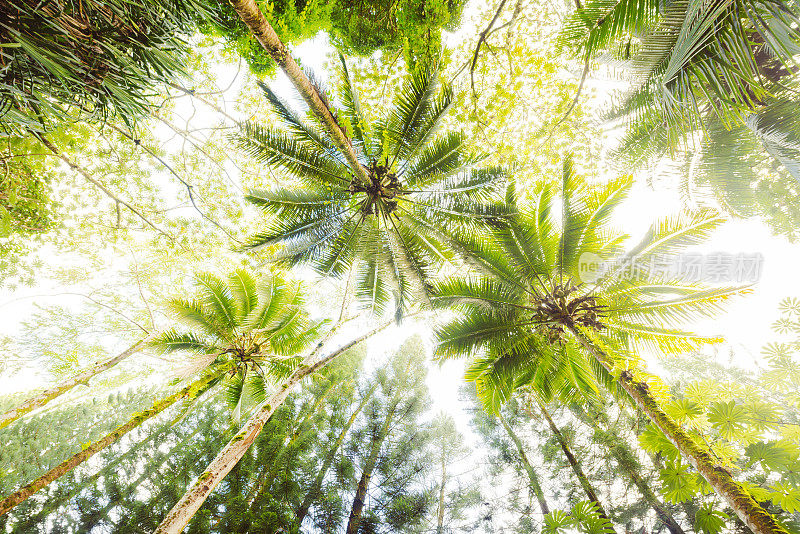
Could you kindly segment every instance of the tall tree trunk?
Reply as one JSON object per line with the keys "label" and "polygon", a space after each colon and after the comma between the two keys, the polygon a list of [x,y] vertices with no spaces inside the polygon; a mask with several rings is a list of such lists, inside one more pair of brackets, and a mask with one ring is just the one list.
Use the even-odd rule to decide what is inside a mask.
{"label": "tall tree trunk", "polygon": [[292,58],[287,48],[281,41],[259,8],[255,0],[229,0],[241,19],[267,52],[284,72],[300,94],[306,103],[324,125],[337,147],[341,150],[355,174],[361,178],[365,183],[369,183],[369,178],[365,167],[359,162],[351,141],[340,126],[315,86]]}
{"label": "tall tree trunk", "polygon": [[323,463],[296,513],[297,525],[301,526],[303,521],[309,510],[314,500],[318,495],[325,477],[336,456],[337,451],[341,446],[355,421],[357,417],[377,389],[378,383],[376,382],[368,391],[361,400],[332,445],[328,448],[328,452]]}
{"label": "tall tree trunk", "polygon": [[76,495],[94,483],[101,477],[113,472],[119,464],[128,457],[137,455],[139,450],[166,434],[169,428],[163,428],[155,432],[150,434],[143,440],[135,444],[122,455],[116,458],[112,461],[106,464],[98,471],[94,474],[86,478],[83,478],[63,496],[57,495],[46,503],[42,510],[34,515],[24,519],[17,523],[17,529],[23,532],[28,531],[33,532],[37,530],[37,525],[43,524],[46,517],[55,511],[63,504],[68,503]]}
{"label": "tall tree trunk", "polygon": [[214,489],[246,453],[259,434],[263,427],[275,411],[282,403],[296,385],[306,377],[325,366],[350,348],[393,323],[389,322],[376,329],[361,336],[311,365],[306,360],[282,384],[251,416],[244,426],[218,454],[194,484],[173,507],[153,534],[179,534]]}
{"label": "tall tree trunk", "polygon": [[437,523],[436,534],[443,534],[444,532],[445,499],[445,489],[447,478],[447,472],[446,467],[447,465],[445,452],[443,448],[441,459],[441,481],[439,490],[439,494],[437,514]]}
{"label": "tall tree trunk", "polygon": [[[540,410],[557,440],[572,469],[588,498],[596,504],[600,516],[608,521],[611,526],[611,521],[600,502],[594,489],[571,450],[566,440],[561,432],[555,424],[547,410],[543,404],[539,403]],[[612,527],[611,531],[615,532]]]}
{"label": "tall tree trunk", "polygon": [[89,380],[98,374],[116,365],[133,354],[139,351],[148,340],[143,338],[121,353],[107,360],[98,363],[67,379],[57,386],[49,389],[23,402],[14,408],[0,415],[0,430],[24,415],[43,406],[60,395],[66,393],[79,384],[87,385]]}
{"label": "tall tree trunk", "polygon": [[[696,442],[662,410],[655,398],[651,395],[647,383],[635,381],[629,372],[623,372],[619,375],[618,382],[636,404],[676,447],[684,458],[706,479],[718,495],[724,499],[742,521],[756,534],[789,534],[752,496],[737,483],[726,469],[717,465],[712,456]],[[580,332],[571,325],[570,330],[584,347],[605,369],[614,375],[614,368],[610,358],[595,346]]]}
{"label": "tall tree trunk", "polygon": [[546,500],[537,475],[532,465],[528,459],[524,449],[523,443],[510,426],[502,415],[502,413],[498,413],[498,418],[506,432],[516,447],[522,464],[528,476],[531,487],[537,499],[543,516],[551,512]]}
{"label": "tall tree trunk", "polygon": [[297,439],[303,432],[308,422],[318,410],[324,400],[335,385],[331,382],[322,394],[318,394],[312,406],[297,426],[288,443],[285,443],[281,448],[277,450],[270,466],[267,472],[258,477],[254,484],[254,487],[246,501],[249,508],[256,502],[258,502],[264,492],[269,489],[278,473],[281,468],[285,467],[284,456]]}
{"label": "tall tree trunk", "polygon": [[[604,444],[609,452],[618,464],[655,512],[657,516],[664,524],[672,534],[685,534],[681,527],[660,501],[647,483],[638,472],[638,464],[631,466],[631,461],[634,457],[626,442],[610,428],[603,430],[599,428],[587,412],[580,405],[573,405],[572,410],[581,421],[602,436]],[[624,453],[622,448],[627,449]]]}
{"label": "tall tree trunk", "polygon": [[346,529],[346,534],[357,534],[363,512],[367,492],[369,488],[371,477],[378,459],[382,445],[388,435],[389,428],[393,420],[395,411],[399,400],[399,394],[400,388],[397,388],[380,429],[377,435],[372,441],[370,453],[361,475],[353,501]]}
{"label": "tall tree trunk", "polygon": [[72,456],[37,479],[0,501],[0,516],[5,514],[39,490],[73,469],[97,453],[116,442],[129,432],[182,399],[195,396],[203,392],[217,375],[209,375],[196,381],[170,396],[154,403],[152,407],[134,416],[130,420],[99,440],[91,444],[86,448]]}

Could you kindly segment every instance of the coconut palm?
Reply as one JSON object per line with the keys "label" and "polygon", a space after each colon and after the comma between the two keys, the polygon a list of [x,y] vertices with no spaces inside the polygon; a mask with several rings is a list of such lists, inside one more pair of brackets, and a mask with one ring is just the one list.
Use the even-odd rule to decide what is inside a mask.
{"label": "coconut palm", "polygon": [[[156,401],[150,409],[136,415],[107,435],[86,447],[32,482],[0,501],[0,515],[4,514],[44,487],[119,440],[125,435],[181,400],[194,399],[210,388],[222,384],[227,385],[226,396],[233,409],[234,417],[239,418],[243,405],[263,402],[270,382],[285,379],[295,371],[302,359],[297,355],[316,337],[321,324],[312,322],[304,308],[304,296],[299,285],[276,276],[264,277],[257,281],[246,270],[238,269],[226,281],[211,274],[201,274],[196,277],[199,295],[192,300],[174,299],[168,303],[175,316],[195,329],[183,332],[173,329],[154,336],[149,344],[168,353],[183,351],[195,354],[192,363],[181,372],[186,376],[199,374],[199,378],[172,395]],[[184,413],[193,405],[187,404]]]}
{"label": "coconut palm", "polygon": [[192,373],[201,369],[227,369],[227,398],[233,408],[234,417],[238,419],[244,404],[263,401],[270,382],[286,379],[301,361],[301,353],[317,336],[322,325],[311,320],[305,308],[305,297],[299,284],[275,274],[256,278],[244,269],[238,269],[225,280],[210,274],[196,275],[198,294],[194,299],[173,299],[167,303],[175,318],[191,328],[187,330],[172,329],[156,336],[150,344],[166,353],[187,352],[194,355],[183,373]]}
{"label": "coconut palm", "polygon": [[270,191],[252,191],[246,199],[263,210],[267,217],[263,231],[251,237],[247,245],[251,250],[269,246],[276,261],[285,266],[307,263],[323,275],[339,276],[354,267],[356,295],[378,314],[393,300],[400,310],[414,301],[425,303],[428,297],[427,280],[432,271],[453,255],[452,229],[504,213],[497,200],[504,174],[499,168],[474,168],[481,158],[469,153],[463,133],[437,132],[454,98],[450,88],[438,84],[438,68],[434,65],[418,68],[404,83],[387,115],[372,122],[362,110],[352,77],[342,59],[340,73],[341,121],[353,132],[353,145],[360,172],[356,172],[334,140],[313,122],[303,120],[265,86],[261,86],[281,122],[282,129],[249,123],[237,137],[238,144],[259,160],[286,171],[297,183]]}
{"label": "coconut palm", "polygon": [[[442,306],[457,306],[461,314],[438,328],[440,356],[477,355],[466,375],[477,383],[478,392],[491,409],[507,399],[516,387],[524,385],[548,393],[554,375],[567,377],[562,383],[586,392],[599,382],[608,384],[624,392],[650,418],[753,531],[760,534],[786,532],[715,460],[664,413],[640,370],[639,353],[647,348],[680,353],[709,340],[682,329],[687,322],[719,310],[721,303],[741,290],[732,287],[708,288],[660,273],[657,262],[705,238],[722,220],[709,212],[656,221],[639,244],[627,251],[621,246],[625,236],[610,228],[610,218],[632,185],[627,178],[593,189],[575,175],[569,158],[564,165],[560,196],[553,185],[539,185],[531,207],[518,208],[518,213],[506,221],[496,221],[487,236],[465,236],[463,245],[472,249],[481,272],[468,278],[452,278],[435,284],[433,303]],[[604,272],[588,269],[595,261],[619,260]],[[621,272],[632,265],[640,267],[631,276]],[[516,207],[516,196],[512,188],[508,195],[511,205]]]}
{"label": "coconut palm", "polygon": [[628,99],[638,101],[640,107],[659,109],[663,118],[670,123],[687,119],[698,125],[701,114],[707,106],[729,123],[739,122],[742,114],[759,108],[768,94],[767,85],[787,75],[787,65],[800,49],[800,32],[797,27],[799,11],[796,5],[773,0],[706,0],[669,2],[618,0],[589,0],[568,19],[561,34],[562,43],[591,57],[605,52],[625,61],[635,85]]}

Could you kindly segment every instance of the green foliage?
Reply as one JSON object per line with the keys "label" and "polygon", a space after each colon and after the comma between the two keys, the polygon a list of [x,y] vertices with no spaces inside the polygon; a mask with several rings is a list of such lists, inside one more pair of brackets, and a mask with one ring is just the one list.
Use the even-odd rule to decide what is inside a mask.
{"label": "green foliage", "polygon": [[126,0],[107,1],[55,2],[35,5],[14,1],[5,3],[1,12],[4,20],[15,20],[14,24],[0,27],[1,49],[0,92],[3,96],[0,124],[0,135],[25,135],[30,131],[45,131],[54,125],[80,118],[102,120],[109,116],[118,116],[131,125],[152,107],[147,98],[157,92],[159,83],[170,81],[183,71],[182,58],[188,49],[181,37],[191,33],[194,18],[204,13],[204,3],[191,0],[175,0],[167,2],[138,2]]}
{"label": "green foliage", "polygon": [[728,515],[720,511],[716,510],[715,511],[711,505],[706,505],[696,510],[695,519],[697,528],[706,534],[717,534],[722,531],[725,525],[725,519],[729,519]]}
{"label": "green foliage", "polygon": [[686,2],[671,3],[592,0],[575,11],[566,22],[560,39],[569,49],[589,57],[609,56],[620,60],[634,82],[632,88],[609,114],[609,118],[625,117],[629,128],[616,152],[624,163],[638,167],[671,156],[679,161],[669,176],[698,203],[709,204],[712,196],[727,212],[744,218],[763,214],[775,231],[796,239],[799,213],[793,199],[798,196],[799,158],[796,87],[794,59],[800,44],[797,4],[770,1]]}
{"label": "green foliage", "polygon": [[[287,44],[298,44],[317,35],[321,31],[327,32],[335,46],[346,53],[367,56],[380,49],[386,53],[402,53],[408,64],[425,63],[438,55],[441,47],[441,30],[452,30],[457,26],[465,4],[465,0],[402,0],[398,2],[383,0],[334,1],[312,0],[287,0],[279,2],[258,1],[260,8],[282,41]],[[274,69],[274,61],[250,33],[228,3],[212,3],[208,7],[212,14],[206,19],[199,21],[200,31],[208,35],[218,35],[224,38],[228,48],[247,61],[252,71],[258,75],[271,74]]]}
{"label": "green foliage", "polygon": [[561,510],[555,510],[546,515],[544,519],[544,524],[542,532],[548,534],[561,534],[567,532],[571,529],[576,529],[580,532],[586,534],[608,534],[614,532],[613,525],[606,519],[601,517],[597,508],[597,504],[590,501],[581,501],[574,504],[574,505],[568,513]]}
{"label": "green foliage", "polygon": [[668,501],[677,503],[691,499],[700,488],[696,474],[690,472],[688,466],[687,466],[678,461],[668,464],[664,469],[661,469],[659,476],[662,483],[662,492],[664,496]]}
{"label": "green foliage", "polygon": [[323,276],[341,276],[354,268],[355,295],[371,311],[382,314],[393,300],[399,311],[416,302],[425,302],[429,294],[428,280],[458,248],[451,236],[459,228],[472,227],[477,220],[502,213],[498,197],[505,175],[500,168],[474,169],[477,158],[469,153],[463,135],[437,131],[453,99],[452,91],[446,86],[440,88],[438,67],[432,65],[417,69],[407,78],[385,118],[369,122],[362,113],[357,94],[342,57],[340,92],[343,103],[342,116],[348,118],[359,159],[369,176],[369,184],[351,171],[332,139],[313,123],[306,124],[265,86],[261,86],[284,127],[279,129],[249,123],[235,140],[259,161],[285,169],[295,182],[274,191],[252,191],[246,198],[267,215],[263,230],[248,240],[248,249],[268,248],[274,261],[286,266],[310,264]]}
{"label": "green foliage", "polygon": [[[579,394],[589,398],[597,396],[597,383],[612,388],[612,374],[579,344],[589,341],[609,359],[608,365],[637,369],[636,350],[655,349],[667,352],[685,351],[712,340],[681,329],[698,317],[722,306],[723,302],[740,290],[724,286],[710,289],[678,279],[664,280],[660,274],[642,270],[628,277],[621,271],[626,261],[646,262],[657,255],[672,254],[703,240],[722,221],[710,211],[656,221],[638,244],[626,252],[619,246],[625,237],[610,227],[610,218],[625,197],[632,183],[626,178],[593,189],[575,173],[570,158],[564,162],[560,192],[555,184],[541,183],[536,188],[536,200],[529,206],[517,205],[515,188],[509,188],[507,196],[513,216],[493,223],[486,233],[463,236],[461,246],[471,252],[475,275],[455,278],[434,284],[434,305],[459,309],[458,317],[438,327],[439,356],[477,355],[467,372],[468,379],[474,381],[487,408],[495,411],[519,386],[529,386],[545,398]],[[597,273],[587,271],[587,263],[607,261],[613,266]]]}
{"label": "green foliage", "polygon": [[226,397],[236,419],[241,415],[243,403],[247,402],[253,407],[266,399],[267,381],[285,379],[300,363],[300,352],[314,340],[323,324],[311,320],[305,308],[305,298],[300,284],[273,274],[256,278],[246,270],[239,269],[229,275],[228,280],[209,274],[196,275],[198,295],[194,300],[175,299],[169,302],[169,307],[175,317],[195,330],[186,332],[170,329],[156,336],[149,344],[165,353],[184,352],[194,353],[194,359],[185,370],[187,374],[206,368],[231,373],[226,388]]}

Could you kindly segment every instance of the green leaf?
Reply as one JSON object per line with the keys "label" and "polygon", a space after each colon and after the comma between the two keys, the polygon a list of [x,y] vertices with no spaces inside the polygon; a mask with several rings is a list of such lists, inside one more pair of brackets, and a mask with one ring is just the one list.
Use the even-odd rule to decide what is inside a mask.
{"label": "green leaf", "polygon": [[714,510],[712,504],[707,504],[698,509],[695,515],[696,528],[706,534],[718,534],[725,527],[725,521],[730,516],[720,511]]}

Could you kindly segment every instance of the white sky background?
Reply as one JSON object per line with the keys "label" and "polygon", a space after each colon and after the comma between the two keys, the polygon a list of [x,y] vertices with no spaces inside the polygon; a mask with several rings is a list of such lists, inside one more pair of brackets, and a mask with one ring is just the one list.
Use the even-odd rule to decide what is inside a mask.
{"label": "white sky background", "polygon": [[[758,364],[761,345],[775,338],[769,327],[777,317],[777,306],[780,300],[789,296],[800,296],[800,246],[791,244],[786,239],[773,236],[768,228],[757,219],[732,221],[723,225],[702,249],[707,252],[762,253],[764,258],[761,278],[751,294],[729,304],[726,314],[706,320],[699,326],[707,334],[723,334],[735,352],[735,361],[744,368]],[[644,233],[655,217],[677,212],[682,206],[676,190],[651,190],[642,179],[637,179],[629,199],[620,211],[617,223],[623,230],[637,237]],[[0,291],[0,334],[14,336],[21,322],[30,316],[36,303],[69,305],[78,309],[85,304],[80,297],[48,296],[74,289],[47,283],[30,288],[22,288],[13,293]],[[458,401],[458,390],[463,382],[464,361],[448,361],[441,366],[431,363],[429,367],[428,384],[434,403],[432,413],[443,410],[453,415],[461,432],[468,436],[466,440],[474,443],[476,439],[469,428],[469,416]],[[369,358],[366,365],[368,370],[380,364],[406,336],[416,333],[430,334],[430,321],[420,322],[409,321],[399,328],[393,328],[369,342]],[[322,67],[331,49],[324,35],[293,48],[294,54],[324,79],[329,75]],[[0,394],[42,387],[42,379],[30,369],[21,375],[0,377]],[[228,93],[230,101],[229,112],[233,110],[245,66],[236,81],[237,69],[230,65],[220,65],[217,86],[224,87],[234,80]],[[198,104],[194,109],[186,108],[187,113],[194,113],[191,124],[214,123],[219,119],[216,113]],[[297,101],[285,76],[280,72],[270,86],[279,94]],[[603,81],[590,81],[588,85],[607,89]],[[163,135],[168,136],[173,134],[163,126]],[[50,256],[50,261],[69,261]],[[651,362],[652,369],[658,370],[658,363]],[[164,183],[170,179],[165,173]]]}
{"label": "white sky background", "polygon": [[[797,272],[800,261],[800,246],[789,243],[785,238],[773,236],[768,228],[757,219],[729,221],[722,226],[702,250],[708,252],[752,253],[759,252],[764,256],[762,276],[752,293],[731,303],[726,314],[708,320],[701,326],[705,333],[720,333],[736,351],[736,360],[743,366],[753,365],[759,358],[760,347],[772,338],[770,326],[777,316],[777,305],[783,297],[800,295],[800,277]],[[21,288],[12,293],[0,291],[0,332],[13,337],[20,323],[34,311],[36,304],[60,304],[79,308],[85,302],[79,297],[56,294],[75,290],[48,282],[29,288]],[[637,237],[644,233],[654,218],[679,211],[682,205],[677,192],[662,188],[656,191],[649,188],[643,179],[637,179],[630,197],[619,211],[617,223],[623,230]],[[459,415],[458,419],[462,430],[466,421],[454,403],[461,380],[462,362],[448,362],[442,367],[431,365],[429,383],[437,406]],[[329,75],[323,66],[332,50],[324,33],[294,48],[294,55],[325,81]],[[245,75],[246,65],[221,64],[217,69],[217,86],[229,88],[226,94],[229,104],[228,111],[232,112]],[[217,113],[197,103],[193,107],[188,99],[181,99],[175,112],[191,115],[194,128],[218,121]],[[18,391],[42,386],[40,379],[29,370],[23,375],[0,377],[0,392]],[[299,104],[290,83],[281,71],[269,85],[279,94]],[[618,84],[601,80],[590,80],[586,86],[599,88],[601,95]],[[392,335],[399,339],[412,329],[425,329],[424,325],[410,325]],[[162,124],[156,131],[167,140],[175,134]],[[471,35],[468,30],[463,29],[449,39],[456,40]],[[69,262],[70,258],[56,258],[49,254],[50,261]],[[375,342],[377,349],[384,342]]]}

